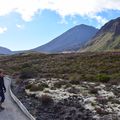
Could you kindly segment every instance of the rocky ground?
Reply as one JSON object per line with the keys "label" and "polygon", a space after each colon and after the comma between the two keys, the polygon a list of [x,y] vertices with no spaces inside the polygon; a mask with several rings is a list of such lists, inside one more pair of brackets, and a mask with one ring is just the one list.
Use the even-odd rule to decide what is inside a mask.
{"label": "rocky ground", "polygon": [[32,79],[26,80],[18,85],[14,84],[13,85],[13,91],[17,96],[23,103],[31,113],[35,116],[37,120],[120,120],[120,84],[102,83],[95,82],[75,81],[71,80],[71,81],[53,78],[49,79],[42,78],[40,79]]}

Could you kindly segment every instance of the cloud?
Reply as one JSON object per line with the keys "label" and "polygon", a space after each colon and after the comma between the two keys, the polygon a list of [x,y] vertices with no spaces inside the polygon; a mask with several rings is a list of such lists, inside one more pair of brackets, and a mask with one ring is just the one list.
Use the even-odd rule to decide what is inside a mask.
{"label": "cloud", "polygon": [[104,18],[98,15],[98,13],[100,13],[104,11],[111,10],[120,10],[120,0],[0,0],[0,16],[2,16],[12,13],[10,12],[14,12],[20,14],[22,19],[26,21],[28,21],[32,20],[33,16],[39,12],[39,11],[46,10],[46,9],[49,10],[56,12],[58,14],[63,18],[64,18],[67,16],[73,16],[78,15],[83,17],[86,16],[93,19],[96,19],[99,23],[104,24],[107,20]]}
{"label": "cloud", "polygon": [[18,24],[16,24],[16,27],[20,29],[24,29],[24,25]]}
{"label": "cloud", "polygon": [[2,34],[6,32],[7,31],[7,27],[0,27],[0,34]]}
{"label": "cloud", "polygon": [[101,25],[103,25],[109,21],[107,19],[102,17],[98,15],[99,16],[95,15],[91,15],[90,18],[95,19],[96,19],[99,24],[97,27],[98,28],[100,28]]}

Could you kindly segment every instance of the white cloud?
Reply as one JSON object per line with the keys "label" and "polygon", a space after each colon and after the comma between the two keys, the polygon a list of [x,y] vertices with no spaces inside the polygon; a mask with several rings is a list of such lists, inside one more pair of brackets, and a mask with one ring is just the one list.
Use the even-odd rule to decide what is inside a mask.
{"label": "white cloud", "polygon": [[97,21],[100,25],[97,26],[99,29],[101,25],[103,25],[109,21],[107,19],[102,17],[98,15],[99,16],[95,15],[91,15],[90,18],[94,19],[98,20]]}
{"label": "white cloud", "polygon": [[18,24],[16,24],[16,27],[20,29],[24,29],[24,25]]}
{"label": "white cloud", "polygon": [[63,18],[67,16],[72,16],[77,15],[84,16],[82,17],[86,16],[90,18],[95,19],[100,23],[103,24],[107,21],[106,19],[99,16],[97,14],[103,11],[112,10],[120,10],[120,0],[0,0],[0,16],[3,16],[12,12],[16,12],[16,13],[20,14],[23,20],[28,21],[32,20],[32,17],[38,12],[46,9],[49,10],[54,11],[60,15]]}
{"label": "white cloud", "polygon": [[0,27],[0,34],[2,34],[6,32],[7,31],[7,27]]}

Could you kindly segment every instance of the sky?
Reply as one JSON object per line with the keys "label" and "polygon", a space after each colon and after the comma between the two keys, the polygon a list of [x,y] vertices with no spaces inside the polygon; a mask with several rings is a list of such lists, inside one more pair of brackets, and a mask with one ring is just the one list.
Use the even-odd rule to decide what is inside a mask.
{"label": "sky", "polygon": [[115,18],[120,17],[120,0],[0,0],[0,46],[8,48],[14,51],[21,50],[26,50],[34,48],[42,45],[52,40],[71,28],[77,25],[84,24],[92,26],[99,28],[103,25],[110,20]]}

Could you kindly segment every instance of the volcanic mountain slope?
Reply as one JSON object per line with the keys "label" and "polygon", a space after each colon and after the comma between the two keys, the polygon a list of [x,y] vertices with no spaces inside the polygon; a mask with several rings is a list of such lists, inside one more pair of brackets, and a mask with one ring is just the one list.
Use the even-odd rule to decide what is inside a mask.
{"label": "volcanic mountain slope", "polygon": [[86,44],[83,49],[79,50],[83,52],[88,51],[109,51],[120,50],[120,16],[119,18],[112,20],[105,24],[96,34],[93,39]]}
{"label": "volcanic mountain slope", "polygon": [[32,50],[35,51],[41,52],[54,53],[68,51],[74,51],[79,50],[79,48],[85,44],[87,42],[95,35],[98,30],[98,29],[95,28],[90,26],[85,25],[81,24],[83,25],[79,25],[72,28],[58,37],[54,39],[48,43],[42,46],[38,47]]}
{"label": "volcanic mountain slope", "polygon": [[0,46],[0,54],[12,54],[12,51],[7,48],[3,47]]}

